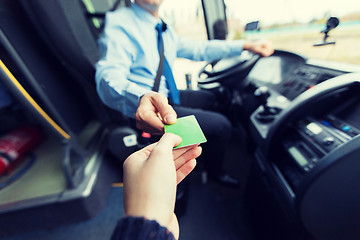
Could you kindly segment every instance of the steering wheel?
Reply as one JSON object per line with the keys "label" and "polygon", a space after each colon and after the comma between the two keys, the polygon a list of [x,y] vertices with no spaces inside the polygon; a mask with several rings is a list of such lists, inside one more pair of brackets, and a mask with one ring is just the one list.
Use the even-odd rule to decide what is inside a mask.
{"label": "steering wheel", "polygon": [[245,51],[239,56],[234,57],[221,59],[217,61],[207,63],[199,72],[198,77],[198,83],[199,87],[207,88],[208,86],[220,83],[223,85],[232,87],[238,84],[240,80],[244,79],[257,62],[261,57],[259,54],[255,54],[249,51]]}

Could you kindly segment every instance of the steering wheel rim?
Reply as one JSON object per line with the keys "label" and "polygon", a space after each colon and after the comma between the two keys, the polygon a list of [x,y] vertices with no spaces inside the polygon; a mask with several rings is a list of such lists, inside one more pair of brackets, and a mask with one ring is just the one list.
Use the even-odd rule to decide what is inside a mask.
{"label": "steering wheel rim", "polygon": [[[209,62],[199,71],[198,76],[198,85],[204,85],[216,83],[225,83],[227,79],[228,79],[236,75],[240,78],[245,77],[250,71],[255,64],[261,57],[260,55],[249,52],[250,53],[250,57],[244,60],[239,56],[232,57],[230,58],[226,58],[211,62]],[[217,68],[215,67],[220,65],[218,64],[226,65],[224,66]],[[206,69],[211,65],[212,67],[211,71]],[[206,75],[205,78],[202,76]]]}

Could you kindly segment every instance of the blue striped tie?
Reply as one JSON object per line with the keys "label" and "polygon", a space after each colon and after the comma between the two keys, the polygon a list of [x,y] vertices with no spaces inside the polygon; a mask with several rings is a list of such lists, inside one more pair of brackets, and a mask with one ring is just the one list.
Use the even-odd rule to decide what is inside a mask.
{"label": "blue striped tie", "polygon": [[[164,61],[163,76],[165,77],[166,81],[168,87],[170,92],[170,96],[174,104],[180,104],[180,97],[179,90],[177,89],[175,81],[173,76],[172,71],[168,62],[166,58],[164,57],[165,58]],[[164,51],[164,48],[162,47],[163,43],[162,35],[163,29],[163,24],[161,24],[159,23],[156,27],[156,29],[158,33],[158,49],[160,56],[162,55],[161,51]]]}

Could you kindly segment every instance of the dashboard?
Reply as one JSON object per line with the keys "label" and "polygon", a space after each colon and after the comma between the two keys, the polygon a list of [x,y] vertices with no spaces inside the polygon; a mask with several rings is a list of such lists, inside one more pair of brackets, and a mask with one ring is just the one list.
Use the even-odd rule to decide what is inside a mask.
{"label": "dashboard", "polygon": [[256,64],[248,76],[248,81],[259,86],[266,86],[271,89],[290,100],[292,100],[305,91],[322,82],[348,72],[341,70],[337,70],[308,64],[307,59],[299,55],[288,52],[277,50],[272,56],[265,58],[261,58]]}
{"label": "dashboard", "polygon": [[[360,72],[356,73],[337,67],[316,64],[301,56],[289,52],[277,51],[271,57],[259,59],[245,80],[250,96],[255,89],[255,96],[260,96],[261,101],[250,114],[250,137],[255,146],[254,155],[265,186],[270,186],[271,190],[281,206],[289,215],[289,219],[298,219],[308,232],[317,239],[358,239],[360,235],[355,229],[359,228],[360,215],[353,212],[360,212],[360,207],[356,206],[348,209],[349,202],[360,201],[360,193],[354,190],[360,181],[358,170],[360,166],[358,159],[360,152]],[[346,227],[343,222],[356,226],[353,230]],[[258,89],[268,88],[257,95]]]}
{"label": "dashboard", "polygon": [[[360,66],[307,58],[291,52],[276,50],[273,55],[262,59],[255,55],[250,56],[243,62],[240,57],[222,60],[214,65],[213,70],[206,73],[206,78],[197,82],[201,89],[212,90],[220,96],[219,105],[235,125],[244,126],[249,147],[249,151],[254,159],[254,163],[251,176],[257,175],[248,189],[264,189],[266,202],[273,198],[278,204],[278,208],[287,218],[288,222],[296,223],[315,239],[320,240],[360,239],[360,204],[354,204],[360,202],[360,160]],[[256,201],[259,196],[255,195],[250,201]]]}

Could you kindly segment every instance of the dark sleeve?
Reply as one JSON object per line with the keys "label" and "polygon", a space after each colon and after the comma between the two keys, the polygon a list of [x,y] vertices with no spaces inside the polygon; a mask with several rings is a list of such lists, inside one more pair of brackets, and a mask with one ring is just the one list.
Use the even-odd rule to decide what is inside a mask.
{"label": "dark sleeve", "polygon": [[111,240],[175,240],[175,239],[171,232],[167,228],[163,227],[153,220],[148,220],[144,218],[136,217],[126,217],[121,219],[118,223],[112,236]]}

